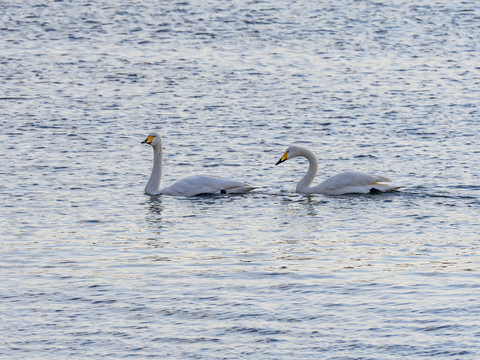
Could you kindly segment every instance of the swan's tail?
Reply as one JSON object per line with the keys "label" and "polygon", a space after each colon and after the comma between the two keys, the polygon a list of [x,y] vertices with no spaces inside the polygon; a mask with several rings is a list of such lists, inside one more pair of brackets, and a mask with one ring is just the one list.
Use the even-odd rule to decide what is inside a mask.
{"label": "swan's tail", "polygon": [[401,186],[393,186],[385,184],[379,183],[372,183],[371,185],[370,192],[375,191],[375,190],[381,192],[396,191],[399,189],[403,187]]}
{"label": "swan's tail", "polygon": [[249,192],[257,188],[249,185],[244,185],[246,186],[240,186],[228,188],[224,190],[226,194],[236,194]]}

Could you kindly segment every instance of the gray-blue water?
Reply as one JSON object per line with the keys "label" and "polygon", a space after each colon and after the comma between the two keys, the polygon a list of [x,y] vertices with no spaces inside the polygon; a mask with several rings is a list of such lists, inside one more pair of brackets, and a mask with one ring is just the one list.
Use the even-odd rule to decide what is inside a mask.
{"label": "gray-blue water", "polygon": [[[472,359],[480,357],[480,95],[480,3],[476,1],[212,1],[5,1],[0,4],[0,199],[0,355],[2,359],[168,358],[183,359]],[[310,148],[320,158],[318,181],[347,169],[385,175],[404,188],[397,194],[333,196],[295,194],[295,186],[308,164],[299,158],[274,167],[287,146],[296,143]],[[234,177],[259,187],[248,195],[183,198],[146,196],[143,192],[152,164],[152,148],[140,143],[152,129],[162,132],[164,145],[164,186],[186,175],[206,173]]]}

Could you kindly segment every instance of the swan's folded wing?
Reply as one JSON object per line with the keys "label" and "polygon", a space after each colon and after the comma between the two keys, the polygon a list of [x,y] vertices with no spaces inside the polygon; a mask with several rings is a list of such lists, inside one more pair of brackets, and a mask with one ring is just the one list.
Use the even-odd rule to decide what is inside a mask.
{"label": "swan's folded wing", "polygon": [[325,180],[321,185],[328,190],[333,190],[346,188],[351,187],[372,185],[379,182],[387,182],[391,181],[387,178],[380,176],[356,172],[343,172]]}
{"label": "swan's folded wing", "polygon": [[161,193],[180,196],[192,196],[202,194],[233,193],[238,192],[246,192],[251,190],[254,188],[243,182],[232,179],[203,175],[195,175],[179,180],[169,187],[162,190]]}

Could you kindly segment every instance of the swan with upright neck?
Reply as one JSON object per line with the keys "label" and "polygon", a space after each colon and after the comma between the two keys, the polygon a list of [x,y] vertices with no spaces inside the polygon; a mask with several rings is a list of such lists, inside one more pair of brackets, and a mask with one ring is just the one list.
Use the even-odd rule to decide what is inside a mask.
{"label": "swan with upright neck", "polygon": [[159,133],[154,132],[149,134],[147,138],[142,142],[152,146],[154,155],[154,161],[151,175],[145,187],[145,193],[149,195],[156,195],[163,194],[179,196],[191,196],[203,194],[213,194],[244,193],[250,191],[255,188],[242,181],[213,176],[201,175],[196,175],[187,177],[176,182],[168,187],[162,189],[160,188],[162,168],[162,141]]}
{"label": "swan with upright neck", "polygon": [[288,147],[283,155],[275,165],[277,165],[287,160],[301,156],[307,158],[309,165],[307,172],[301,180],[297,183],[296,192],[300,193],[309,194],[341,195],[352,193],[364,194],[376,191],[383,192],[397,190],[399,187],[392,186],[384,183],[390,181],[387,177],[380,176],[356,172],[343,172],[327,179],[321,183],[315,186],[311,186],[318,170],[318,162],[314,153],[304,147],[292,145]]}

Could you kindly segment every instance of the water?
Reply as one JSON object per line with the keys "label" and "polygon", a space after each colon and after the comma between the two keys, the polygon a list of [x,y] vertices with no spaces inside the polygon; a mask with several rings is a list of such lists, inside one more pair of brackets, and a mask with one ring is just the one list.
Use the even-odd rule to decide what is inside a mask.
{"label": "water", "polygon": [[[480,69],[478,65],[480,5],[475,1],[450,2],[436,1],[238,2],[196,1],[174,2],[120,1],[113,3],[95,0],[87,2],[4,1],[0,6],[0,130],[1,216],[0,355],[9,359],[119,358],[238,359],[376,359],[433,358],[471,359],[480,357],[479,248],[480,244],[479,107]],[[274,167],[288,145],[295,143],[308,147],[320,158],[318,181],[345,169],[383,174],[404,187],[400,193],[334,197],[294,194],[295,185],[306,170],[305,160],[296,159]],[[162,131],[164,146],[164,185],[189,174],[208,173],[239,178],[259,187],[248,195],[184,198],[147,196],[142,193],[153,161],[150,147],[139,144],[152,129]]]}

